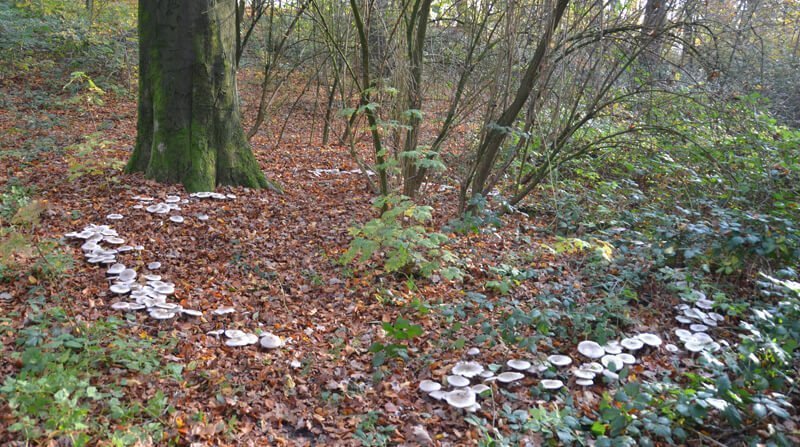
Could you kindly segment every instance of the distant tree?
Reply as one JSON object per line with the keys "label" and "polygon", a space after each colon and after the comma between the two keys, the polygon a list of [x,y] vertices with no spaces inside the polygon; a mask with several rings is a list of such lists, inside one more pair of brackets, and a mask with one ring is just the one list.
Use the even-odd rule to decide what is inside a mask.
{"label": "distant tree", "polygon": [[237,51],[236,19],[238,7],[234,1],[207,0],[139,0],[139,98],[136,146],[127,166],[128,172],[144,172],[149,178],[168,183],[182,183],[188,191],[212,190],[215,186],[223,184],[253,187],[273,187],[261,171],[242,130],[235,75]]}

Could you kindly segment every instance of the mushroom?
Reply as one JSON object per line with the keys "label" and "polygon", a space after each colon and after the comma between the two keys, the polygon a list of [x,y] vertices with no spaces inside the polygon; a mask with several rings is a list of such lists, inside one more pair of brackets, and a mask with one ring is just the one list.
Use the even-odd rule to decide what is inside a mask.
{"label": "mushroom", "polygon": [[476,393],[470,388],[460,388],[449,392],[444,395],[444,398],[450,406],[461,409],[465,409],[471,407],[476,404]]}
{"label": "mushroom", "polygon": [[622,369],[624,365],[624,361],[617,355],[607,355],[601,358],[601,362],[606,369],[613,371],[618,371]]}
{"label": "mushroom", "polygon": [[515,382],[524,378],[524,374],[516,372],[505,372],[496,376],[496,380],[500,381],[502,383],[510,383]]}
{"label": "mushroom", "polygon": [[235,308],[233,307],[221,307],[212,311],[212,314],[220,316],[223,315],[235,312]]}
{"label": "mushroom", "polygon": [[590,379],[579,379],[575,381],[575,384],[581,386],[592,386],[594,383],[594,381]]}
{"label": "mushroom", "polygon": [[147,269],[152,271],[155,270],[159,269],[161,267],[161,263],[156,261],[157,262],[152,262],[147,264]]}
{"label": "mushroom", "polygon": [[111,305],[112,310],[113,309],[118,310],[130,310],[130,303],[126,302],[116,302]]}
{"label": "mushroom", "polygon": [[181,216],[177,215],[174,215],[169,217],[169,220],[175,223],[183,223],[185,219]]}
{"label": "mushroom", "polygon": [[579,379],[581,379],[590,380],[595,378],[596,374],[594,371],[592,371],[584,369],[578,369],[573,372],[573,375]]}
{"label": "mushroom", "polygon": [[478,375],[481,377],[486,379],[494,377],[496,375],[490,370],[484,370]]}
{"label": "mushroom", "polygon": [[284,342],[280,337],[269,332],[261,334],[260,343],[261,346],[266,349],[275,349],[283,346]]}
{"label": "mushroom", "polygon": [[209,220],[209,216],[205,214],[200,214],[196,215],[196,217],[199,221],[205,221]]}
{"label": "mushroom", "polygon": [[470,380],[463,376],[454,374],[455,375],[448,375],[446,379],[449,384],[453,386],[458,388],[467,386],[470,384]]}
{"label": "mushroom", "polygon": [[585,363],[581,365],[581,369],[589,371],[594,373],[597,374],[601,373],[604,369],[603,365],[597,362],[592,362],[590,363]]}
{"label": "mushroom", "polygon": [[572,359],[564,355],[557,354],[553,355],[550,355],[547,359],[550,363],[554,365],[559,367],[566,366],[572,363]]}
{"label": "mushroom", "polygon": [[128,281],[132,281],[136,278],[137,274],[135,270],[131,269],[124,269],[123,271],[119,273],[118,278],[119,281],[123,281],[124,282]]}
{"label": "mushroom", "polygon": [[472,356],[476,356],[480,354],[480,349],[476,347],[472,347],[467,351],[467,355]]}
{"label": "mushroom", "polygon": [[446,396],[447,392],[442,390],[436,390],[429,393],[428,392],[429,396],[437,400],[442,400]]}
{"label": "mushroom", "polygon": [[690,327],[689,327],[691,331],[696,332],[704,332],[708,330],[708,326],[701,324],[691,324]]}
{"label": "mushroom", "polygon": [[119,220],[123,219],[124,216],[121,214],[114,213],[106,216],[107,219],[112,220]]}
{"label": "mushroom", "polygon": [[199,317],[203,315],[202,311],[191,309],[185,309],[181,308],[180,311],[182,314],[187,315],[193,317]]}
{"label": "mushroom", "polygon": [[429,394],[433,392],[441,389],[441,384],[437,382],[430,380],[424,380],[419,383],[419,388],[421,391]]}
{"label": "mushroom", "polygon": [[476,384],[471,387],[472,391],[479,395],[491,389],[490,387],[484,384]]}
{"label": "mushroom", "polygon": [[[228,346],[233,347],[237,347],[249,345],[254,344],[258,342],[258,336],[254,334],[245,333],[243,337],[237,338],[230,338],[224,343]],[[226,331],[227,336],[228,331]]]}
{"label": "mushroom", "polygon": [[605,351],[603,347],[596,342],[587,340],[579,343],[578,346],[578,351],[583,355],[591,359],[595,359],[603,357],[605,355]]}
{"label": "mushroom", "polygon": [[526,370],[531,367],[531,363],[525,360],[513,359],[507,361],[507,366],[515,370],[520,370],[518,371]]}
{"label": "mushroom", "polygon": [[679,322],[685,324],[690,324],[694,321],[692,319],[682,315],[680,315],[675,317],[675,319]]}
{"label": "mushroom", "polygon": [[476,362],[472,361],[464,362],[458,362],[452,369],[451,373],[468,378],[474,377],[479,374],[484,370],[483,366]]}
{"label": "mushroom", "polygon": [[103,239],[104,241],[114,245],[120,245],[125,243],[125,239],[119,237],[113,236],[105,236]]}
{"label": "mushroom", "polygon": [[603,348],[607,354],[618,354],[622,352],[622,347],[619,342],[620,341],[613,340],[615,341],[609,341],[605,346],[604,344]]}
{"label": "mushroom", "polygon": [[107,274],[112,275],[118,275],[123,272],[126,268],[125,264],[117,263],[110,266],[107,271]]}
{"label": "mushroom", "polygon": [[604,377],[605,377],[610,380],[615,381],[619,379],[619,375],[615,372],[605,369],[602,373]]}
{"label": "mushroom", "polygon": [[556,390],[562,388],[564,385],[562,381],[560,380],[546,379],[540,380],[540,384],[543,389],[550,390]]}
{"label": "mushroom", "polygon": [[621,340],[620,344],[626,349],[631,351],[635,351],[640,349],[645,345],[642,341],[636,338],[626,338]]}
{"label": "mushroom", "polygon": [[636,337],[645,344],[651,347],[656,347],[661,346],[662,342],[661,338],[654,334],[650,333],[641,333]]}
{"label": "mushroom", "polygon": [[675,353],[679,352],[679,348],[676,345],[672,344],[666,344],[665,347],[666,350],[671,353]]}
{"label": "mushroom", "polygon": [[126,294],[130,292],[131,290],[129,286],[128,285],[116,283],[116,284],[111,285],[109,289],[112,293],[119,294]]}
{"label": "mushroom", "polygon": [[171,319],[176,316],[176,312],[169,310],[158,308],[151,308],[149,311],[150,318],[151,317],[158,320],[162,320]]}
{"label": "mushroom", "polygon": [[628,364],[634,364],[636,363],[636,359],[633,355],[626,353],[622,353],[617,355],[617,356],[623,363]]}
{"label": "mushroom", "polygon": [[684,329],[679,328],[674,331],[676,336],[683,341],[685,341],[693,336],[692,332]]}

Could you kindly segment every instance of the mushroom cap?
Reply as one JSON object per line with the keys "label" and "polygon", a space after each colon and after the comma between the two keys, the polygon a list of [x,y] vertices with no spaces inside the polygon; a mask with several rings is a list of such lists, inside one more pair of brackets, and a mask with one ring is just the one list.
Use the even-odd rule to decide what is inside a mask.
{"label": "mushroom cap", "polygon": [[592,386],[594,383],[594,381],[590,379],[579,379],[575,381],[575,384],[581,386]]}
{"label": "mushroom cap", "polygon": [[476,384],[471,387],[471,388],[475,393],[479,395],[482,393],[491,389],[490,387],[484,384]]}
{"label": "mushroom cap", "polygon": [[490,378],[495,376],[494,372],[493,372],[490,370],[483,370],[479,375],[480,377],[485,378]]}
{"label": "mushroom cap", "polygon": [[474,356],[476,356],[480,354],[480,349],[476,347],[472,347],[467,351],[467,355]]}
{"label": "mushroom cap", "polygon": [[717,320],[710,316],[705,318],[701,320],[703,324],[709,327],[716,327],[717,325]]}
{"label": "mushroom cap", "polygon": [[634,351],[640,349],[645,345],[642,341],[637,338],[626,338],[621,340],[620,344],[626,349]]}
{"label": "mushroom cap", "polygon": [[452,375],[448,375],[446,379],[449,384],[453,386],[458,388],[467,386],[470,384],[470,380],[463,376],[454,374]]}
{"label": "mushroom cap", "polygon": [[512,359],[507,361],[507,366],[515,370],[520,370],[518,371],[526,370],[531,367],[531,363],[529,361],[518,359]]}
{"label": "mushroom cap", "polygon": [[685,324],[690,324],[694,321],[692,319],[682,315],[679,315],[674,318],[679,322]]}
{"label": "mushroom cap", "polygon": [[429,393],[428,392],[429,396],[437,400],[441,400],[445,398],[447,392],[442,390],[436,390]]}
{"label": "mushroom cap", "polygon": [[541,387],[548,390],[556,390],[562,388],[564,385],[562,381],[560,380],[548,379],[544,379],[540,381],[540,383]]}
{"label": "mushroom cap", "polygon": [[602,373],[604,377],[605,377],[611,380],[618,380],[620,375],[615,372],[605,369]]}
{"label": "mushroom cap", "polygon": [[623,349],[619,342],[620,341],[615,340],[614,341],[610,341],[605,345],[603,347],[605,351],[605,353],[610,354],[617,354],[621,353]]}
{"label": "mushroom cap", "polygon": [[124,284],[114,284],[110,286],[109,290],[114,293],[117,294],[125,294],[130,292],[131,290],[129,286]]}
{"label": "mushroom cap", "polygon": [[707,325],[701,324],[691,324],[689,328],[690,328],[691,331],[696,332],[704,332],[708,330],[709,329]]}
{"label": "mushroom cap", "polygon": [[169,220],[173,222],[174,223],[183,223],[185,219],[181,216],[177,215],[174,215],[169,217]]}
{"label": "mushroom cap", "polygon": [[120,263],[117,263],[112,265],[108,268],[107,273],[110,275],[117,275],[121,273],[125,270],[126,270],[126,266],[125,265]]}
{"label": "mushroom cap", "polygon": [[551,355],[546,359],[551,363],[556,366],[566,366],[572,363],[572,359],[568,356],[557,354]]}
{"label": "mushroom cap", "polygon": [[654,334],[650,333],[642,333],[637,335],[637,338],[645,344],[652,347],[657,347],[661,345],[662,341],[660,337]]}
{"label": "mushroom cap", "polygon": [[617,355],[617,356],[623,363],[628,364],[634,364],[636,363],[636,359],[633,355],[626,353],[622,353]]}
{"label": "mushroom cap", "polygon": [[692,335],[692,339],[693,339],[701,343],[710,343],[714,342],[714,339],[708,334],[704,332],[699,332]]}
{"label": "mushroom cap", "polygon": [[675,345],[673,344],[667,344],[666,343],[665,348],[668,352],[675,353],[679,352],[679,348]]}
{"label": "mushroom cap", "polygon": [[215,315],[223,315],[235,312],[235,308],[231,307],[221,307],[211,312]]}
{"label": "mushroom cap", "polygon": [[[243,337],[237,338],[230,338],[224,342],[226,345],[232,347],[237,347],[249,345],[254,344],[258,342],[258,336],[254,334],[246,333]],[[227,335],[228,330],[225,334]]]}
{"label": "mushroom cap", "polygon": [[180,311],[182,314],[194,317],[198,317],[203,315],[202,311],[191,309],[181,309]]}
{"label": "mushroom cap", "polygon": [[714,312],[709,312],[708,315],[711,319],[712,318],[718,322],[719,322],[723,321],[725,317],[722,315],[718,313]]}
{"label": "mushroom cap", "polygon": [[174,318],[177,314],[175,311],[158,308],[151,308],[149,311],[149,316],[155,319],[162,320],[170,319]]}
{"label": "mushroom cap", "polygon": [[622,369],[624,365],[624,361],[617,355],[605,355],[601,360],[601,362],[606,369],[613,371],[618,371]]}
{"label": "mushroom cap", "polygon": [[161,263],[156,261],[157,262],[152,262],[147,264],[147,269],[153,271],[151,270],[156,270],[160,268],[161,267]]}
{"label": "mushroom cap", "polygon": [[677,328],[674,332],[677,337],[683,341],[685,341],[693,336],[692,332],[688,330]]}
{"label": "mushroom cap", "polygon": [[586,340],[578,343],[578,351],[583,355],[591,359],[601,358],[605,355],[605,351],[603,347],[598,343],[590,340]]}
{"label": "mushroom cap", "polygon": [[471,407],[476,404],[476,393],[470,388],[460,388],[449,392],[444,395],[444,398],[450,406],[461,409]]}
{"label": "mushroom cap", "polygon": [[573,372],[573,375],[579,379],[583,379],[588,380],[594,379],[594,377],[598,374],[593,371],[588,370],[584,369],[578,369]]}
{"label": "mushroom cap", "polygon": [[112,310],[113,309],[118,310],[130,310],[130,303],[126,302],[116,302],[111,305]]}
{"label": "mushroom cap", "polygon": [[517,372],[504,372],[496,376],[496,379],[502,383],[510,383],[515,382],[524,378],[524,374]]}
{"label": "mushroom cap", "polygon": [[704,310],[708,310],[713,309],[714,303],[712,300],[704,299],[700,299],[695,302],[695,306],[699,308]]}
{"label": "mushroom cap", "polygon": [[581,365],[581,369],[593,372],[596,374],[600,374],[604,370],[604,366],[600,363],[596,362],[591,362],[589,363],[585,363]]}
{"label": "mushroom cap", "polygon": [[471,378],[479,374],[484,370],[483,366],[476,362],[472,361],[460,361],[452,368],[451,373],[468,378]]}
{"label": "mushroom cap", "polygon": [[684,346],[686,350],[695,353],[702,351],[704,348],[705,344],[693,338],[685,341]]}
{"label": "mushroom cap", "polygon": [[115,213],[111,213],[113,214],[109,214],[105,217],[109,220],[119,220],[123,219],[124,216],[121,214]]}
{"label": "mushroom cap", "polygon": [[241,338],[245,337],[246,333],[240,330],[234,329],[229,329],[224,331],[224,335],[229,338]]}
{"label": "mushroom cap", "polygon": [[441,389],[441,384],[437,382],[430,380],[424,380],[420,382],[419,387],[420,390],[426,393],[430,393]]}
{"label": "mushroom cap", "polygon": [[266,349],[275,349],[281,347],[285,342],[278,336],[274,334],[268,332],[261,334],[260,343],[261,346]]}

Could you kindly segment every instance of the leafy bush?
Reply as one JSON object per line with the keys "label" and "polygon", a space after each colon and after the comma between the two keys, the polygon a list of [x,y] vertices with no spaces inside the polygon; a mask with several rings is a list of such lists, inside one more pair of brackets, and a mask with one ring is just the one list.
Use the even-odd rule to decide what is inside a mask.
{"label": "leafy bush", "polygon": [[351,228],[349,233],[354,237],[349,248],[339,260],[344,264],[355,261],[365,262],[375,255],[383,259],[383,270],[388,273],[398,272],[408,275],[419,274],[427,278],[439,271],[446,279],[455,279],[461,276],[460,269],[447,265],[456,262],[456,256],[441,246],[449,239],[443,234],[429,231],[422,224],[431,219],[432,207],[420,206],[403,196],[378,197],[373,204],[375,208],[383,211],[379,218],[374,219],[360,226]]}

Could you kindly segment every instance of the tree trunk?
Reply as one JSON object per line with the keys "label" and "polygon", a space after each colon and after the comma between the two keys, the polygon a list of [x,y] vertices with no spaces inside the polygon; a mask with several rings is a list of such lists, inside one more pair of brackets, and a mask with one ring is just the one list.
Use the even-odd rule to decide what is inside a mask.
{"label": "tree trunk", "polygon": [[143,172],[150,178],[167,183],[182,183],[189,192],[209,191],[222,184],[274,188],[261,171],[244,135],[241,122],[235,75],[236,38],[235,31],[236,2],[232,1],[211,0],[139,0],[139,98],[136,146],[127,167],[128,172]]}

